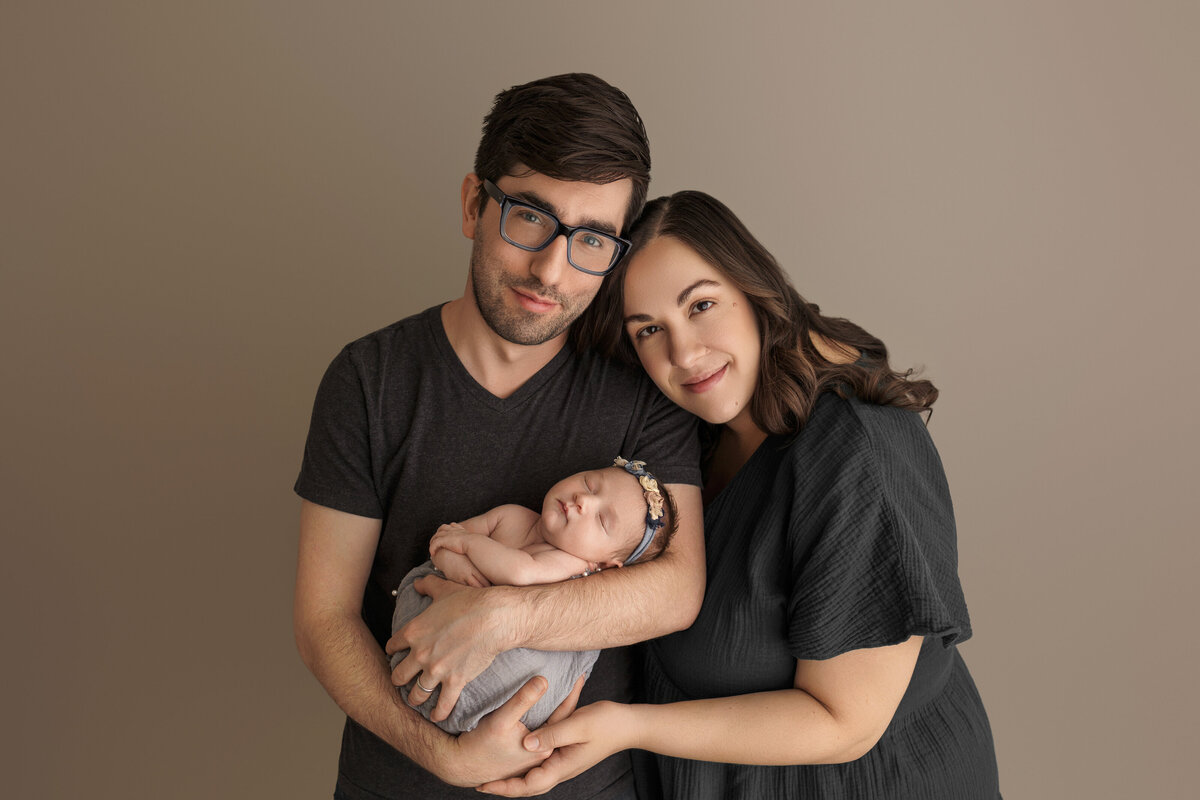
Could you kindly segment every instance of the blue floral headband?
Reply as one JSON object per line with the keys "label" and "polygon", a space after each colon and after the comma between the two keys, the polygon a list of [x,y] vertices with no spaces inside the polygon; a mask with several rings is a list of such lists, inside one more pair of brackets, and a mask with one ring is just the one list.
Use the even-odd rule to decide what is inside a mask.
{"label": "blue floral headband", "polygon": [[656,478],[645,469],[645,461],[629,461],[619,456],[614,461],[614,466],[623,468],[637,479],[642,488],[648,508],[646,519],[646,528],[641,541],[626,561],[626,565],[634,563],[645,551],[652,541],[657,531],[664,526],[664,500]]}

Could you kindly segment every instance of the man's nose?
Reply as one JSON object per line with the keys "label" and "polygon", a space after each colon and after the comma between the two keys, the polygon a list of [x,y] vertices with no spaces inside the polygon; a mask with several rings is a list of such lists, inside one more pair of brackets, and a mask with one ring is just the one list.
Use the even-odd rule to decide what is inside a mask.
{"label": "man's nose", "polygon": [[556,286],[572,268],[567,257],[569,244],[566,236],[560,234],[553,239],[545,249],[531,254],[533,256],[529,271],[545,286]]}

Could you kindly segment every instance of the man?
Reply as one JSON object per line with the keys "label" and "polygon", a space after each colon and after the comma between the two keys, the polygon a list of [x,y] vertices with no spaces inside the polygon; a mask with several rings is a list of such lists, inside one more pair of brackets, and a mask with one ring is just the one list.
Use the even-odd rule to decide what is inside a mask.
{"label": "man", "polygon": [[[537,677],[473,731],[450,737],[401,702],[396,686],[411,683],[410,702],[420,704],[441,685],[435,719],[446,716],[464,685],[504,650],[616,647],[684,628],[692,622],[702,598],[704,573],[696,445],[691,420],[661,396],[643,373],[568,347],[569,326],[584,311],[624,249],[620,234],[641,210],[649,180],[649,147],[637,112],[623,93],[592,75],[551,77],[502,92],[487,117],[474,168],[462,184],[462,230],[474,242],[464,295],[351,343],[331,364],[318,392],[297,491],[303,499],[295,611],[296,640],[305,662],[347,715],[335,798],[478,797],[471,787],[498,777],[523,773],[549,754],[525,752],[520,717],[546,687]],[[668,551],[654,561],[547,587],[469,589],[430,577],[418,586],[436,602],[393,637],[390,631],[393,590],[407,571],[427,557],[428,541],[439,524],[472,516],[504,502],[537,506],[546,489],[564,475],[610,463],[617,454],[645,460],[676,495],[681,527]],[[632,798],[627,754],[619,754],[547,795],[562,798]],[[628,697],[628,654],[619,649],[604,652],[583,689],[582,702]],[[409,656],[389,674],[385,650],[411,648]]]}

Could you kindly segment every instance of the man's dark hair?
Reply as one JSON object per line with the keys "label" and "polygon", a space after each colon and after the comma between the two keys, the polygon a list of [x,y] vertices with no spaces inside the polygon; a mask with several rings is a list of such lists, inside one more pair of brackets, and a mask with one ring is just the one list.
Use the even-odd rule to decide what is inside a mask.
{"label": "man's dark hair", "polygon": [[[548,77],[499,92],[484,124],[473,170],[480,179],[496,181],[521,166],[555,179],[605,184],[629,177],[634,187],[622,229],[627,229],[640,213],[648,191],[650,164],[648,139],[641,118],[625,93],[595,76],[581,72]],[[481,188],[478,194],[481,211],[488,196]]]}

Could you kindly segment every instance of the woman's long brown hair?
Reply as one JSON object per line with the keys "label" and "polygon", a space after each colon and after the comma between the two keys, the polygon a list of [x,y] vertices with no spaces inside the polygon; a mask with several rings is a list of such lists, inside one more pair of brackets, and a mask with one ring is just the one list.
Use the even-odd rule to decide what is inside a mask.
{"label": "woman's long brown hair", "polygon": [[[636,355],[624,331],[622,310],[624,277],[632,256],[658,236],[669,236],[685,243],[744,292],[754,310],[762,340],[758,380],[749,404],[752,418],[761,429],[772,434],[794,434],[806,423],[820,394],[831,390],[845,397],[852,394],[867,402],[917,411],[930,410],[939,392],[929,380],[913,378],[914,370],[899,372],[891,369],[885,344],[849,320],[821,315],[819,307],[800,296],[774,258],[725,205],[701,191],[684,191],[651,201],[628,234],[634,245],[629,254],[605,281],[594,302],[571,330],[576,348],[590,348],[637,363]],[[836,363],[825,358],[814,344],[815,336],[846,352],[854,363]]]}

